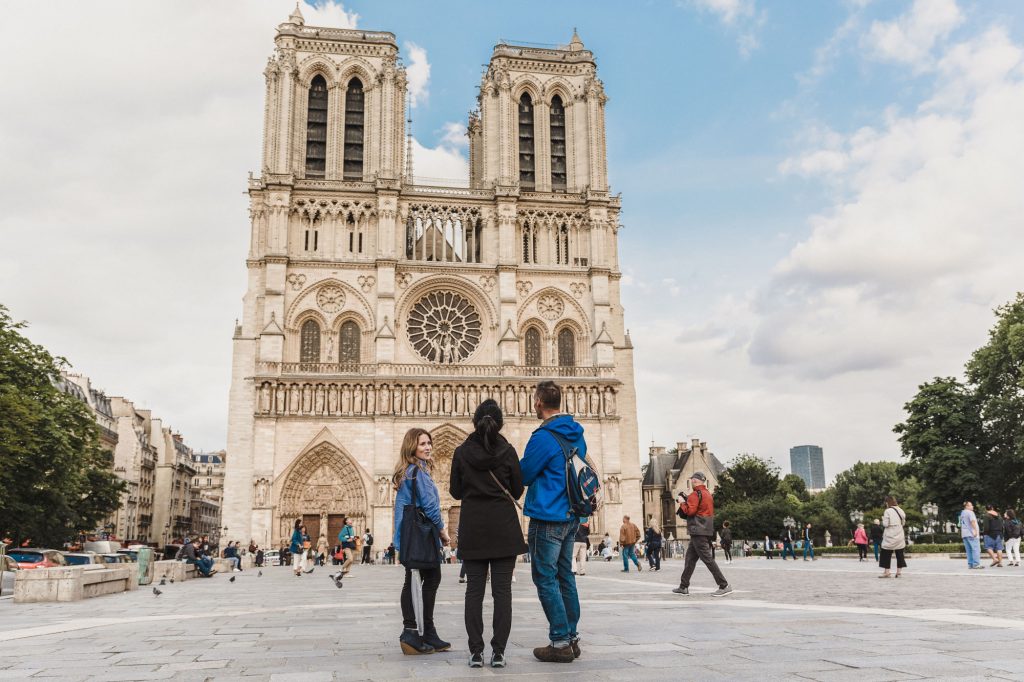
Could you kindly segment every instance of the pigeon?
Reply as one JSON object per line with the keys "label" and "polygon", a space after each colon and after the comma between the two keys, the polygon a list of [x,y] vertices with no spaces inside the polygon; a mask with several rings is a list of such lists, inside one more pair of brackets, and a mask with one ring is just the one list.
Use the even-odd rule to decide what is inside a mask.
{"label": "pigeon", "polygon": [[173,577],[169,579],[170,583],[174,584],[173,583],[175,582]]}
{"label": "pigeon", "polygon": [[161,591],[155,587],[154,586],[153,591],[154,596],[158,596],[162,594],[162,591]]}
{"label": "pigeon", "polygon": [[235,582],[236,576],[231,576],[229,580],[231,583]]}
{"label": "pigeon", "polygon": [[167,584],[166,577],[162,577],[160,581],[159,585],[164,586]]}
{"label": "pigeon", "polygon": [[258,571],[257,577],[262,577],[262,571],[260,571],[262,570]]}
{"label": "pigeon", "polygon": [[313,568],[309,568],[311,569],[304,571],[304,573],[309,574],[314,573],[312,572],[316,569]]}
{"label": "pigeon", "polygon": [[338,573],[329,574],[329,578],[333,581],[336,587],[340,589],[343,587],[342,581],[344,573],[340,572],[336,572]]}

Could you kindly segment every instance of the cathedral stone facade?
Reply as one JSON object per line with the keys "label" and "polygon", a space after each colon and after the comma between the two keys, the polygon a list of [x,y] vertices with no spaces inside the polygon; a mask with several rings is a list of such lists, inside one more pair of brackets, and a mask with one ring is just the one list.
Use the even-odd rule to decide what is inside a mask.
{"label": "cathedral stone facade", "polygon": [[295,518],[303,518],[312,536],[338,533],[342,514],[386,541],[392,530],[393,493],[389,481],[404,433],[413,426],[432,431],[436,473],[448,522],[456,525],[460,506],[446,494],[452,452],[470,431],[472,410],[486,397],[497,399],[506,413],[504,433],[520,453],[538,423],[532,412],[532,391],[538,380],[555,379],[563,387],[564,407],[584,425],[590,451],[606,486],[606,504],[592,525],[593,533],[616,532],[623,513],[642,519],[632,347],[623,323],[617,250],[620,198],[610,194],[607,181],[604,112],[606,99],[593,56],[577,37],[557,49],[497,44],[479,88],[479,108],[468,116],[470,167],[468,188],[416,184],[406,150],[406,77],[392,33],[306,26],[298,10],[277,30],[274,52],[267,65],[262,174],[249,180],[251,238],[242,320],[235,327],[223,520],[228,537],[268,545],[287,537]]}

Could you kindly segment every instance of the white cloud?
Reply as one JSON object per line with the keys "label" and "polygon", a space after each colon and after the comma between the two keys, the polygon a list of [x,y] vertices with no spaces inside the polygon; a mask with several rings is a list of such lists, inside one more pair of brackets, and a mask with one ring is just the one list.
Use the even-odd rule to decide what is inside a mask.
{"label": "white cloud", "polygon": [[457,186],[468,182],[468,161],[465,155],[455,148],[442,144],[432,148],[423,146],[417,139],[413,138],[413,172],[417,181],[426,184],[449,184],[448,180]]}
{"label": "white cloud", "polygon": [[[249,232],[245,191],[246,173],[260,170],[265,63],[273,50],[273,30],[288,17],[295,3],[283,0],[219,3],[191,0],[157,3],[120,2],[99,12],[93,3],[60,0],[44,3],[7,3],[0,27],[0,57],[17,67],[0,71],[0,183],[4,188],[4,210],[0,215],[0,301],[31,325],[26,333],[91,376],[97,386],[153,409],[196,447],[219,448],[224,446],[233,318],[240,315],[246,277],[244,262]],[[302,5],[308,25],[353,26],[357,17],[336,3]],[[47,46],[40,50],[38,32],[26,26],[46,27]]]}
{"label": "white cloud", "polygon": [[430,66],[425,49],[407,40],[403,45],[408,57],[406,68],[408,83],[408,89],[411,105],[414,109],[422,102],[426,102],[430,96],[428,88],[430,75]]}
{"label": "white cloud", "polygon": [[932,49],[963,22],[964,18],[955,0],[915,0],[910,11],[890,22],[874,21],[863,43],[874,58],[884,61],[890,61],[908,64],[920,69],[928,68],[933,62]]}
{"label": "white cloud", "polygon": [[[877,125],[840,134],[824,125],[809,130],[801,141],[806,150],[783,162],[780,169],[825,181],[840,189],[832,206],[809,219],[810,233],[778,263],[769,281],[755,289],[701,304],[687,297],[687,309],[670,318],[656,313],[632,327],[637,353],[641,434],[696,431],[725,459],[753,446],[785,463],[787,448],[801,441],[823,444],[830,477],[857,460],[897,456],[898,446],[890,428],[904,417],[902,406],[920,383],[937,375],[958,374],[973,350],[985,342],[994,307],[1011,299],[1022,286],[1024,193],[1024,125],[1024,47],[996,28],[934,52],[931,91],[914,111],[886,110]],[[625,288],[627,311],[644,305],[643,299],[660,294],[659,307],[674,309],[665,290],[654,293]]]}
{"label": "white cloud", "polygon": [[760,46],[759,32],[766,19],[766,12],[757,10],[755,0],[690,0],[690,4],[701,11],[713,15],[727,28],[737,33],[737,46],[742,56],[747,57]]}
{"label": "white cloud", "polygon": [[442,144],[455,149],[468,148],[468,141],[466,124],[457,122],[446,122],[442,128],[442,136],[441,138]]}

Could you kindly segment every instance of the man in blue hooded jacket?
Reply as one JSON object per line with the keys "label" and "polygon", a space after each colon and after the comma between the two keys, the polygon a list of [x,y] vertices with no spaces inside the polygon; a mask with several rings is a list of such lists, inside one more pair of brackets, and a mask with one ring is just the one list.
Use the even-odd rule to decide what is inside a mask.
{"label": "man in blue hooded jacket", "polygon": [[549,646],[534,649],[535,658],[545,662],[571,662],[580,655],[577,628],[580,610],[575,578],[572,572],[572,556],[578,518],[571,514],[565,478],[566,464],[564,451],[559,436],[565,441],[567,448],[576,448],[579,457],[586,457],[586,447],[582,427],[569,415],[561,413],[561,390],[552,380],[539,383],[534,393],[534,410],[542,424],[531,436],[521,461],[523,482],[528,488],[523,513],[530,518],[528,537],[532,575],[544,613],[549,623]]}

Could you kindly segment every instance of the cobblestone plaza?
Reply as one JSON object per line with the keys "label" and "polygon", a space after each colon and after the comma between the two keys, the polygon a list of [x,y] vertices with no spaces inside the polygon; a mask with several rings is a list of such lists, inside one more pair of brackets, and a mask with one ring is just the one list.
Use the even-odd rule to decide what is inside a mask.
{"label": "cobblestone plaza", "polygon": [[454,642],[450,652],[416,657],[403,656],[398,647],[400,566],[360,566],[338,591],[321,568],[297,580],[284,566],[244,571],[230,584],[226,575],[164,586],[158,598],[148,589],[68,604],[18,604],[0,600],[0,679],[125,680],[179,679],[356,680],[488,678],[575,679],[809,679],[813,680],[1024,679],[1024,664],[1017,654],[1024,642],[1024,607],[1016,600],[996,597],[989,612],[980,611],[977,594],[1012,595],[1023,584],[1024,571],[1011,568],[968,572],[961,560],[913,559],[901,580],[878,581],[876,567],[841,558],[808,563],[745,559],[723,567],[737,591],[727,599],[709,599],[713,585],[707,572],[698,566],[689,598],[671,594],[683,562],[669,560],[661,573],[623,574],[619,563],[590,562],[587,575],[578,579],[582,606],[582,657],[571,665],[538,663],[530,650],[545,642],[546,626],[526,564],[520,565],[514,591],[513,627],[505,671],[469,670],[462,614],[464,586],[458,583],[457,566],[446,566],[435,613],[441,635]]}

